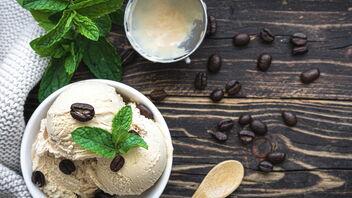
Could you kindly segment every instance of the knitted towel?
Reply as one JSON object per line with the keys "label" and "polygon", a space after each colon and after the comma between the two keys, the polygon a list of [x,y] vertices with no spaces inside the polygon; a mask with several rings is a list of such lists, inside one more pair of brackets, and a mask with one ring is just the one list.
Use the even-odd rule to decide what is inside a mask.
{"label": "knitted towel", "polygon": [[0,197],[30,197],[20,173],[20,148],[22,136],[24,129],[23,107],[27,96],[30,90],[38,83],[48,61],[37,56],[29,46],[29,42],[43,33],[29,13],[20,7],[15,0],[0,0]]}

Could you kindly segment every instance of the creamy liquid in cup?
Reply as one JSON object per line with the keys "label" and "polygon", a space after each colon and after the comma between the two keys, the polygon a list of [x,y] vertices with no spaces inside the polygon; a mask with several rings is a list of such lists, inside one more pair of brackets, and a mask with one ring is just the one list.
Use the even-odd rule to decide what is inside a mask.
{"label": "creamy liquid in cup", "polygon": [[187,55],[194,48],[201,37],[201,33],[197,35],[193,33],[200,28],[204,28],[204,15],[203,8],[199,0],[134,0],[137,1],[131,9],[130,31],[131,35],[134,39],[135,44],[143,51],[142,53],[152,57],[156,57],[159,59],[175,59]]}

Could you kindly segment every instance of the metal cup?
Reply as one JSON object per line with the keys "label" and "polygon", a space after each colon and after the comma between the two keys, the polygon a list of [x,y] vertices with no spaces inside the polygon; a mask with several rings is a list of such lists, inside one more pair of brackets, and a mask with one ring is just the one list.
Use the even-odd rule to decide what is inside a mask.
{"label": "metal cup", "polygon": [[181,60],[185,60],[187,64],[191,62],[189,57],[200,45],[204,39],[206,34],[208,21],[206,5],[202,0],[199,0],[199,6],[201,6],[201,10],[202,20],[197,22],[192,30],[191,34],[186,41],[182,42],[182,46],[185,51],[183,55],[175,57],[162,57],[153,55],[147,52],[149,51],[145,49],[144,50],[143,46],[139,45],[134,36],[132,32],[133,31],[132,24],[134,13],[134,11],[138,5],[137,1],[149,1],[147,0],[129,0],[126,7],[124,19],[124,24],[126,35],[132,46],[140,55],[149,60],[153,62],[164,63],[169,63],[176,62]]}

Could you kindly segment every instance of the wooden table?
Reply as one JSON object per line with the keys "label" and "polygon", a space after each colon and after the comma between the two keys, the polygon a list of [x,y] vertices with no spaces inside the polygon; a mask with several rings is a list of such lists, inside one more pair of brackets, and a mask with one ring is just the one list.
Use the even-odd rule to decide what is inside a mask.
{"label": "wooden table", "polygon": [[[171,64],[153,64],[139,57],[125,66],[123,82],[139,90],[147,95],[155,88],[164,88],[170,96],[163,102],[157,105],[165,117],[170,128],[175,149],[173,171],[168,185],[164,193],[164,197],[190,197],[207,172],[216,164],[224,160],[233,159],[241,161],[246,169],[245,177],[241,187],[230,197],[352,197],[352,0],[207,0],[209,14],[217,18],[218,30],[216,35],[206,39],[198,51],[192,56],[192,64],[188,65],[182,62]],[[259,138],[253,145],[242,146],[237,137],[240,127],[236,125],[227,142],[222,144],[217,142],[207,133],[207,129],[213,128],[220,119],[229,118],[236,120],[241,113],[249,113],[268,124],[269,132],[265,138]],[[270,148],[286,152],[288,156],[286,162],[276,167],[271,174],[263,174],[257,171],[257,164],[261,159],[254,155],[253,151],[262,151]],[[207,58],[214,53],[221,55],[223,59],[223,67],[219,74],[209,75],[208,88],[204,91],[195,91],[193,84],[196,72],[206,71]],[[226,82],[234,79],[240,81],[243,87],[239,95],[234,98],[226,98],[218,104],[212,103],[208,96],[213,89],[224,86]],[[296,32],[305,32],[309,38],[309,53],[302,56],[290,56],[289,36]],[[299,79],[300,72],[311,68],[319,68],[322,74],[319,80],[309,85],[303,85]],[[272,54],[274,61],[268,72],[264,73],[256,70],[256,59],[263,51]],[[252,41],[249,46],[239,49],[232,46],[232,36],[237,32],[250,33]],[[297,127],[290,128],[284,125],[280,115],[283,109],[297,113],[299,121]],[[256,35],[261,27],[267,27],[277,35],[274,44],[263,44]],[[25,109],[27,120],[38,104],[36,97],[37,87],[28,97]],[[122,31],[115,27],[115,32],[110,35],[115,45],[121,48],[121,42],[124,38]],[[73,81],[90,78],[93,76],[81,66]]]}

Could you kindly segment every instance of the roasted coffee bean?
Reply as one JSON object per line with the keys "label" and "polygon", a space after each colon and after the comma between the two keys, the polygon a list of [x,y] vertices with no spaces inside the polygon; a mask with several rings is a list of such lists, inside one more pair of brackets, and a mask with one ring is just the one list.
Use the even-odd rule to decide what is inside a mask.
{"label": "roasted coffee bean", "polygon": [[210,93],[210,98],[211,98],[213,102],[218,102],[222,100],[224,96],[224,91],[222,89],[218,88],[218,89],[213,90],[211,94]]}
{"label": "roasted coffee bean", "polygon": [[238,135],[238,136],[240,140],[243,144],[248,144],[252,142],[255,138],[255,134],[251,131],[245,130],[243,130],[239,132]]}
{"label": "roasted coffee bean", "polygon": [[320,70],[317,68],[313,69],[311,69],[306,71],[302,73],[300,77],[301,81],[305,84],[308,84],[313,82],[319,78],[320,76]]}
{"label": "roasted coffee bean", "polygon": [[221,120],[218,124],[217,126],[218,130],[222,132],[229,131],[233,128],[234,124],[233,120],[231,119],[223,119],[225,120]]}
{"label": "roasted coffee bean", "polygon": [[211,132],[211,135],[218,141],[223,142],[227,141],[228,138],[227,134],[226,134],[222,132],[217,131],[215,132]]}
{"label": "roasted coffee bean", "polygon": [[32,179],[33,184],[34,184],[38,187],[43,187],[45,184],[46,183],[44,174],[42,172],[38,171],[34,171],[32,174],[31,181]]}
{"label": "roasted coffee bean", "polygon": [[307,44],[307,36],[305,34],[301,33],[296,33],[292,35],[291,38],[291,43],[296,46],[303,46]]}
{"label": "roasted coffee bean", "polygon": [[107,193],[106,193],[100,189],[96,190],[94,194],[94,198],[112,198],[115,197],[111,195]]}
{"label": "roasted coffee bean", "polygon": [[265,135],[267,132],[267,125],[261,121],[257,120],[253,120],[250,124],[250,127],[256,135]]}
{"label": "roasted coffee bean", "polygon": [[305,45],[303,46],[301,46],[293,47],[292,52],[293,55],[301,55],[307,53],[309,51],[307,46]]}
{"label": "roasted coffee bean", "polygon": [[204,90],[206,88],[207,84],[207,74],[204,72],[199,72],[196,76],[194,84],[195,88],[196,89],[200,90]]}
{"label": "roasted coffee bean", "polygon": [[153,90],[150,94],[151,101],[152,100],[156,102],[160,102],[164,100],[167,96],[167,93],[162,89],[155,89],[157,90]]}
{"label": "roasted coffee bean", "polygon": [[264,53],[260,55],[257,60],[257,69],[264,72],[268,70],[271,65],[272,61],[272,56],[268,54]]}
{"label": "roasted coffee bean", "polygon": [[208,60],[207,67],[210,72],[215,73],[219,72],[221,68],[222,64],[222,60],[220,56],[216,54],[214,54],[210,56]]}
{"label": "roasted coffee bean", "polygon": [[240,47],[248,45],[250,41],[250,36],[248,34],[244,33],[240,33],[236,35],[235,35],[233,39],[233,43],[235,46],[239,46]]}
{"label": "roasted coffee bean", "polygon": [[263,28],[260,33],[260,38],[261,38],[263,42],[268,43],[270,43],[274,41],[275,40],[275,36],[273,35],[269,29],[265,28]]}
{"label": "roasted coffee bean", "polygon": [[142,104],[138,104],[137,107],[140,111],[140,114],[146,117],[146,118],[153,119],[154,119],[154,116],[152,112],[149,108]]}
{"label": "roasted coffee bean", "polygon": [[277,164],[281,163],[285,160],[286,156],[286,154],[282,152],[271,152],[273,153],[269,153],[266,158],[267,160],[273,164]]}
{"label": "roasted coffee bean", "polygon": [[82,103],[75,103],[71,105],[71,109],[70,113],[73,118],[81,122],[86,122],[92,120],[95,114],[95,112],[94,107],[88,104]]}
{"label": "roasted coffee bean", "polygon": [[273,164],[267,161],[263,161],[259,163],[258,168],[260,171],[265,172],[267,173],[272,171],[273,169]]}
{"label": "roasted coffee bean", "polygon": [[76,169],[75,164],[73,163],[74,162],[68,159],[66,159],[62,160],[59,164],[59,168],[61,172],[67,175],[69,175],[73,173]]}
{"label": "roasted coffee bean", "polygon": [[118,155],[111,161],[110,168],[112,172],[117,172],[124,166],[125,160],[122,156]]}
{"label": "roasted coffee bean", "polygon": [[247,114],[244,114],[240,116],[238,122],[241,126],[244,126],[250,124],[252,121],[253,120],[251,115]]}
{"label": "roasted coffee bean", "polygon": [[287,126],[291,126],[291,127],[296,125],[297,123],[297,118],[295,114],[291,112],[282,112],[282,117],[284,122]]}
{"label": "roasted coffee bean", "polygon": [[225,89],[227,93],[231,96],[233,96],[239,93],[241,89],[241,85],[238,81],[234,80],[230,81],[226,84]]}
{"label": "roasted coffee bean", "polygon": [[217,24],[216,19],[215,17],[210,15],[209,17],[208,15],[208,24],[206,34],[206,36],[210,36],[215,34],[217,30]]}

